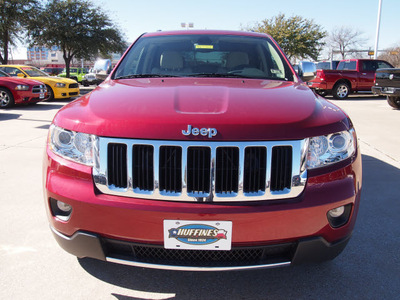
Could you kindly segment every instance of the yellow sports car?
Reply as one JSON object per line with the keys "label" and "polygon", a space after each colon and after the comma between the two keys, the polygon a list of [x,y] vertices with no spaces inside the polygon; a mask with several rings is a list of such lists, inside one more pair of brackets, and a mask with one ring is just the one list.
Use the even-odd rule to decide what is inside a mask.
{"label": "yellow sports car", "polygon": [[52,77],[38,69],[34,67],[22,65],[0,65],[0,70],[12,76],[19,77],[34,79],[42,82],[46,84],[49,100],[54,99],[63,99],[78,96],[80,92],[78,83],[74,80],[66,78]]}

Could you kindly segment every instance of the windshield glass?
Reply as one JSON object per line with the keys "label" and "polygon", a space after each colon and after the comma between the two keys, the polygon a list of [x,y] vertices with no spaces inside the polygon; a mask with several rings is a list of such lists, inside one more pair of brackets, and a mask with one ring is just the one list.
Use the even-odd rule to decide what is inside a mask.
{"label": "windshield glass", "polygon": [[0,70],[0,77],[10,77],[8,74]]}
{"label": "windshield glass", "polygon": [[249,36],[225,35],[184,34],[176,35],[145,37],[140,38],[133,46],[123,60],[114,74],[113,79],[144,77],[187,77],[191,76],[206,77],[234,77],[268,79],[292,81],[293,75],[288,65],[278,50],[268,38],[264,38]]}
{"label": "windshield glass", "polygon": [[29,75],[29,76],[34,77],[38,77],[42,76],[46,77],[50,76],[48,74],[36,68],[32,67],[22,67],[21,69]]}

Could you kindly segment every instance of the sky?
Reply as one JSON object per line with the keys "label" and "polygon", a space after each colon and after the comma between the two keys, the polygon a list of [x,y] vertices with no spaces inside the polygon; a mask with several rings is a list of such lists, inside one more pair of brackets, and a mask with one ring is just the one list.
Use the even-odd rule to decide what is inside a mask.
{"label": "sky", "polygon": [[[194,29],[215,29],[238,30],[252,26],[257,23],[283,13],[288,17],[297,15],[307,19],[311,19],[329,33],[335,28],[343,26],[363,32],[362,37],[367,40],[364,48],[374,50],[376,32],[379,0],[324,0],[320,1],[312,0],[243,0],[188,0],[184,1],[172,0],[92,0],[94,4],[102,8],[119,27],[129,43],[134,42],[136,38],[145,32],[151,32],[159,30],[181,30],[181,23],[194,23]],[[400,36],[398,19],[400,11],[400,0],[382,0],[379,46],[379,50],[400,45]],[[14,58],[26,58],[26,48],[21,47],[13,53]]]}

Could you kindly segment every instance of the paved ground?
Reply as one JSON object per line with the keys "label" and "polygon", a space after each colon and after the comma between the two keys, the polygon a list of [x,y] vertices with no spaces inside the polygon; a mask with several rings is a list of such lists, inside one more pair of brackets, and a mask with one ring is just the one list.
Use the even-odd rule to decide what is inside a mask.
{"label": "paved ground", "polygon": [[400,111],[392,110],[383,98],[356,96],[344,101],[333,101],[351,115],[359,136],[363,155],[363,196],[355,232],[345,251],[334,261],[322,264],[267,270],[221,273],[174,272],[143,269],[124,266],[87,259],[79,260],[63,251],[56,243],[50,232],[45,214],[42,192],[41,168],[44,145],[49,125],[56,111],[69,101],[57,101],[0,111],[0,299],[203,299],[398,299],[400,292],[400,207],[399,203],[400,153],[400,140],[398,132],[400,125]]}

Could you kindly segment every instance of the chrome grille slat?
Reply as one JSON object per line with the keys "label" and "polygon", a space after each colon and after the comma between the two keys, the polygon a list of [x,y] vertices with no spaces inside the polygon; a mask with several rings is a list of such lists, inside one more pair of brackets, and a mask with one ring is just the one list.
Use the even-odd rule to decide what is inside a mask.
{"label": "chrome grille slat", "polygon": [[[93,175],[96,186],[102,193],[121,196],[159,200],[182,201],[192,201],[237,202],[281,199],[297,197],[303,191],[307,177],[306,171],[301,172],[301,163],[304,159],[307,140],[286,141],[250,142],[171,141],[156,141],[110,138],[99,138],[99,145],[95,154],[99,163],[93,170]],[[111,151],[126,149],[123,153],[116,154]],[[119,145],[117,149],[113,149],[114,145]],[[126,157],[123,163],[121,157]]]}
{"label": "chrome grille slat", "polygon": [[33,93],[45,93],[46,91],[46,87],[43,85],[35,85],[34,87],[33,85],[32,92]]}

